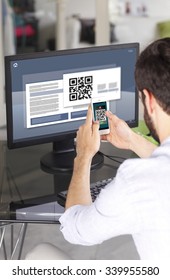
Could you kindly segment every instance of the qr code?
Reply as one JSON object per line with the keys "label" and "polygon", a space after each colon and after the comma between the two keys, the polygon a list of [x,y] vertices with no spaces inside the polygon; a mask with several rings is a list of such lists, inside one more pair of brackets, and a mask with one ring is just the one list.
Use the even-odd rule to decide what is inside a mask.
{"label": "qr code", "polygon": [[96,120],[99,121],[106,121],[106,118],[105,111],[106,113],[105,109],[99,109],[95,111],[96,115]]}
{"label": "qr code", "polygon": [[93,87],[93,76],[84,76],[86,77],[82,77],[70,78],[69,81],[69,100],[72,101],[87,99],[90,99],[92,95]]}

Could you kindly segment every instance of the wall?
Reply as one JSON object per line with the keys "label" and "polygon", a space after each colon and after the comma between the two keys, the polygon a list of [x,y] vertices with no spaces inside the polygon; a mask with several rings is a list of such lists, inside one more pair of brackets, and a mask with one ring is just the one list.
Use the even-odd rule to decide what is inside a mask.
{"label": "wall", "polygon": [[67,0],[67,15],[78,14],[82,17],[86,18],[94,18],[95,16],[96,11],[95,4],[95,0]]}
{"label": "wall", "polygon": [[[132,3],[134,8],[137,7],[138,3],[146,3],[148,16],[147,18],[142,18],[138,17],[131,19],[122,17],[118,19],[118,14],[120,11],[120,4],[124,4],[126,0],[109,0],[109,9],[110,19],[118,26],[119,40],[121,42],[132,40],[132,41],[136,40],[141,41],[142,48],[150,41],[156,38],[156,23],[165,19],[170,19],[170,1],[168,0],[127,0]],[[56,12],[56,0],[36,0],[36,10],[39,15],[40,37],[40,49],[46,49],[46,41],[54,36],[55,32]],[[84,18],[94,18],[96,14],[96,0],[66,0],[66,16],[69,16],[73,14],[78,14]]]}
{"label": "wall", "polygon": [[[0,2],[0,74],[1,72],[0,79],[0,129],[6,123],[5,108],[5,104],[4,87],[4,74],[3,76],[4,70],[4,65],[3,48],[3,32],[2,25],[3,27],[2,21],[3,23],[2,14],[2,7]],[[0,131],[0,135],[1,137],[1,133]]]}
{"label": "wall", "polygon": [[131,7],[131,9],[135,14],[135,8],[136,10],[138,6],[139,7],[144,4],[147,8],[148,15],[152,17],[166,17],[170,16],[169,12],[170,10],[170,1],[168,0],[109,0],[110,4],[110,8],[112,8],[112,13],[117,14],[120,12],[123,12],[125,9],[125,2],[129,2]]}
{"label": "wall", "polygon": [[169,17],[170,19],[170,1],[168,0],[148,0],[150,1],[146,1],[148,8],[148,12],[150,17],[167,17],[165,18]]}
{"label": "wall", "polygon": [[[46,46],[46,41],[51,38],[54,37],[55,32],[56,14],[56,0],[37,0],[35,1],[36,5],[36,8],[37,14],[39,18],[39,22],[40,32],[39,36],[40,40],[39,43],[40,49],[44,49],[48,46]],[[80,17],[87,18],[94,18],[96,13],[95,8],[95,0],[65,0],[66,4],[66,17],[76,14],[80,15]]]}
{"label": "wall", "polygon": [[39,21],[39,49],[42,50],[46,49],[47,48],[46,41],[51,38],[54,37],[55,31],[56,13],[56,5],[55,1],[43,0],[36,0],[35,3],[36,14],[37,14]]}
{"label": "wall", "polygon": [[[140,43],[141,49],[145,48],[148,44],[159,37],[157,27],[157,23],[163,21],[170,20],[170,12],[169,14],[170,6],[170,0],[156,0],[158,1],[152,0],[146,1],[134,0],[128,0],[131,2],[132,6],[131,10],[131,14],[125,14],[125,8],[124,10],[126,0],[110,0],[110,17],[111,21],[115,24],[115,31],[117,39],[119,43],[132,42],[136,41]],[[146,3],[146,12],[145,16],[140,16],[137,8],[140,3]]]}
{"label": "wall", "polygon": [[[83,17],[94,17],[95,15],[95,0],[65,0],[66,4],[67,12],[66,10],[67,15],[78,14]],[[36,10],[41,10],[48,14],[50,13],[55,15],[55,9],[56,1],[58,0],[35,0]]]}

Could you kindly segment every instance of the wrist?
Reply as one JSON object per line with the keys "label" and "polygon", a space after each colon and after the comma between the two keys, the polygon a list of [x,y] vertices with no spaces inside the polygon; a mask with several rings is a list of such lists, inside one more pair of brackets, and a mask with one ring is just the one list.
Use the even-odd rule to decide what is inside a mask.
{"label": "wrist", "polygon": [[130,145],[130,149],[136,154],[140,157],[142,158],[146,158],[150,157],[153,152],[153,151],[158,147],[146,139],[141,135],[134,132],[133,131],[133,135],[132,140]]}
{"label": "wrist", "polygon": [[73,171],[74,174],[80,174],[78,175],[82,174],[81,177],[85,176],[83,175],[86,174],[88,173],[86,172],[90,172],[91,165],[91,161],[93,161],[89,158],[81,156],[76,156],[74,160],[74,164]]}
{"label": "wrist", "polygon": [[133,152],[137,151],[136,150],[136,144],[139,143],[137,142],[141,140],[138,138],[140,138],[138,134],[133,131],[131,131],[131,135],[129,145],[129,149]]}
{"label": "wrist", "polygon": [[76,155],[76,156],[74,160],[74,164],[76,164],[80,165],[82,163],[88,165],[86,164],[91,164],[92,158],[93,157],[88,154],[82,154],[80,155]]}

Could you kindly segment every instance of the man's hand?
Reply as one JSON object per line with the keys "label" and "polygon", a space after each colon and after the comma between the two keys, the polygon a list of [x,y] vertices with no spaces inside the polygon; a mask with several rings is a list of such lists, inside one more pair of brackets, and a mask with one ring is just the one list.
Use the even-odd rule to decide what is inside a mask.
{"label": "man's hand", "polygon": [[85,123],[85,124],[80,127],[77,133],[77,139],[76,137],[77,143],[76,149],[77,153],[77,157],[85,156],[89,158],[90,160],[96,154],[100,147],[100,140],[99,127],[99,123],[97,122],[93,122],[92,117],[92,110],[90,104],[89,106],[87,116]]}
{"label": "man's hand", "polygon": [[133,131],[131,129],[126,123],[126,122],[114,115],[110,112],[106,112],[106,116],[109,118],[110,133],[106,135],[102,135],[100,139],[108,141],[116,147],[122,149],[127,149],[131,150],[139,156],[139,157],[144,158],[149,157],[156,148],[157,146],[145,139],[143,136],[139,135]]}
{"label": "man's hand", "polygon": [[130,149],[131,137],[133,132],[132,131],[126,123],[126,122],[121,119],[119,119],[115,114],[114,116],[111,112],[107,111],[106,114],[107,118],[108,117],[110,129],[110,133],[106,135],[102,135],[101,138],[102,140],[106,140],[118,148],[125,149]]}

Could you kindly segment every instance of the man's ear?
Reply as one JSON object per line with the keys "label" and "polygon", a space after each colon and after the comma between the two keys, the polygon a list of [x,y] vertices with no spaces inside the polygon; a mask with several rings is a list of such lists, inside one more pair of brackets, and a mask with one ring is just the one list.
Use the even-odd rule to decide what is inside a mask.
{"label": "man's ear", "polygon": [[151,92],[150,92],[146,89],[144,89],[143,91],[144,97],[145,95],[144,102],[146,107],[149,114],[150,115],[152,114],[155,108],[155,102],[156,102],[155,98]]}

